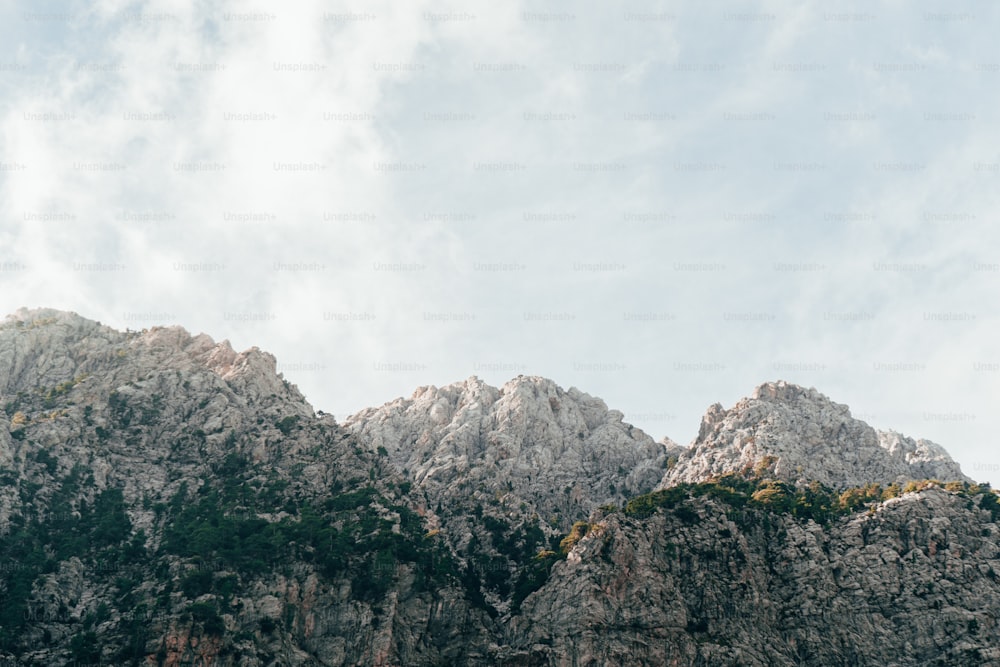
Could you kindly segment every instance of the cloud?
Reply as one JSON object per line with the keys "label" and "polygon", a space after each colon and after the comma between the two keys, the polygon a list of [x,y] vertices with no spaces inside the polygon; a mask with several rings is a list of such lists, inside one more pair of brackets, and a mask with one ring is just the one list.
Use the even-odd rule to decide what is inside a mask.
{"label": "cloud", "polygon": [[[67,308],[124,328],[170,323],[271,350],[316,406],[340,416],[430,383],[444,384],[476,373],[497,384],[519,373],[547,375],[602,397],[655,436],[693,437],[706,404],[734,401],[762,381],[781,377],[816,387],[888,427],[938,439],[970,465],[994,463],[988,445],[997,425],[988,400],[1000,387],[994,350],[997,187],[996,63],[986,58],[991,10],[944,12],[929,3],[830,8],[781,2],[748,3],[732,9],[659,2],[645,9],[517,3],[463,5],[301,2],[285,9],[267,3],[107,2],[0,13],[0,311],[33,304]],[[939,418],[936,405],[977,416],[963,421]]]}

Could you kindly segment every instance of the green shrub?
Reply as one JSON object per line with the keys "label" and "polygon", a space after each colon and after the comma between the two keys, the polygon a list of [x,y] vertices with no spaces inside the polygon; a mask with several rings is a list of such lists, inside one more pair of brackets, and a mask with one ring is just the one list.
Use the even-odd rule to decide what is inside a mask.
{"label": "green shrub", "polygon": [[762,478],[768,473],[773,474],[778,460],[777,456],[767,455],[762,457],[753,468],[752,475],[755,478]]}
{"label": "green shrub", "polygon": [[884,501],[901,496],[902,491],[898,483],[892,483],[884,489],[881,496],[881,500]]}
{"label": "green shrub", "polygon": [[280,430],[283,435],[288,436],[297,425],[300,418],[298,415],[290,415],[292,416],[287,416],[275,423],[276,427]]}
{"label": "green shrub", "polygon": [[941,486],[941,481],[934,479],[929,479],[925,480],[915,480],[907,482],[903,489],[903,493],[919,492],[934,486]]}
{"label": "green shrub", "polygon": [[58,461],[45,449],[39,449],[35,457],[37,462],[45,466],[49,474],[55,474],[57,469]]}
{"label": "green shrub", "polygon": [[688,499],[690,485],[682,484],[677,486],[636,497],[627,503],[624,511],[626,515],[638,518],[650,517],[658,507],[673,507]]}
{"label": "green shrub", "polygon": [[559,545],[561,554],[568,554],[579,540],[586,536],[591,527],[590,524],[584,521],[576,521],[573,525],[568,535],[562,539]]}
{"label": "green shrub", "polygon": [[795,488],[786,483],[773,480],[768,480],[761,483],[759,487],[751,496],[752,501],[766,508],[779,513],[791,512],[795,505]]}
{"label": "green shrub", "polygon": [[1000,501],[998,498],[997,494],[991,491],[986,491],[980,500],[979,507],[990,512],[994,522],[1000,521]]}
{"label": "green shrub", "polygon": [[213,575],[210,570],[205,570],[199,569],[188,573],[182,579],[180,583],[180,589],[184,593],[185,597],[193,599],[212,591]]}
{"label": "green shrub", "polygon": [[101,658],[101,652],[97,642],[97,637],[94,631],[87,631],[82,634],[76,635],[70,640],[70,650],[73,661],[77,663],[88,664],[96,664],[100,662]]}
{"label": "green shrub", "polygon": [[552,550],[542,550],[527,565],[520,570],[514,584],[512,602],[512,613],[517,613],[526,597],[541,588],[547,581],[553,565],[560,557]]}
{"label": "green shrub", "polygon": [[201,626],[204,633],[213,636],[222,636],[225,631],[225,626],[224,621],[213,604],[201,602],[189,605],[186,611],[190,615],[192,622]]}
{"label": "green shrub", "polygon": [[686,505],[679,505],[673,511],[675,516],[684,523],[688,525],[695,525],[699,519],[698,513]]}

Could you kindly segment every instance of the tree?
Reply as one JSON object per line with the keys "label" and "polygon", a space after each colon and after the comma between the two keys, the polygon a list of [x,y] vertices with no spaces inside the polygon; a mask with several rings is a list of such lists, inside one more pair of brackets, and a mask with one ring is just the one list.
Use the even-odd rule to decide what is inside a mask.
{"label": "tree", "polygon": [[573,525],[569,533],[560,543],[560,552],[565,555],[571,551],[577,542],[587,535],[591,527],[586,521],[576,521]]}

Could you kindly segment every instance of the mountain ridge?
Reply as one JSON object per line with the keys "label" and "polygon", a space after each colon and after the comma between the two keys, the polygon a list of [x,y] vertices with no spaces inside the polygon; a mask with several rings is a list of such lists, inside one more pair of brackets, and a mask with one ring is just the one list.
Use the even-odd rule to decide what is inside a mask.
{"label": "mountain ridge", "polygon": [[[662,453],[679,461],[659,482],[659,487],[682,481],[696,481],[758,465],[764,457],[775,457],[776,469],[783,478],[793,479],[796,467],[807,469],[806,478],[842,487],[868,482],[905,481],[910,468],[914,478],[941,477],[943,482],[955,479],[969,480],[940,445],[923,439],[915,440],[891,430],[876,430],[860,420],[851,419],[848,406],[835,403],[816,390],[780,380],[762,383],[728,410],[717,403],[708,407],[696,437],[688,446],[679,445],[666,435],[651,448],[647,444],[653,437],[625,421],[623,411],[608,408],[605,402],[570,386],[566,391],[549,378],[520,375],[499,387],[492,387],[475,376],[439,388],[431,385],[417,387],[409,399],[400,397],[376,407],[365,408],[343,419],[348,428],[381,411],[426,402],[435,396],[430,420],[443,419],[441,411],[465,409],[465,405],[451,405],[446,397],[455,395],[474,406],[479,398],[488,397],[493,404],[507,392],[530,387],[541,389],[550,403],[565,395],[579,412],[575,426],[589,429],[596,425],[587,422],[588,415],[599,414],[610,423],[620,423],[623,429],[643,443],[645,454],[656,463]],[[863,446],[866,464],[878,465],[878,473],[868,480],[863,473],[844,471],[821,471],[815,466],[801,465],[814,460],[816,452],[789,451],[788,443],[766,443],[773,448],[759,446],[744,424],[763,418],[759,405],[805,405],[809,411],[807,423],[829,431],[834,427],[851,431],[845,443]],[[275,356],[254,347],[237,354],[226,339],[217,343],[206,334],[193,335],[178,325],[146,329],[141,338],[147,346],[168,350],[175,348],[229,382],[244,376],[270,380],[266,386],[245,386],[256,399],[288,392],[290,402],[313,408],[297,388],[278,372]],[[113,335],[115,330],[71,312],[48,309],[20,309],[7,317],[6,326],[23,326],[26,322],[59,324],[70,332]],[[47,377],[22,379],[20,384],[36,386],[71,381],[75,372],[66,371],[67,358],[48,360]],[[0,380],[9,394],[19,389],[8,379],[17,374],[17,361],[7,360],[10,370],[4,373],[4,359],[0,356]],[[641,487],[633,481],[626,488],[634,493]],[[882,452],[888,452],[892,461],[879,460]],[[757,428],[765,438],[769,438],[768,428]],[[693,461],[699,452],[709,460]],[[381,444],[384,434],[371,434]],[[737,445],[723,440],[745,440]],[[164,363],[176,363],[177,359],[164,359]],[[879,447],[873,448],[872,432]],[[793,422],[803,415],[791,415]],[[59,369],[50,365],[63,362]],[[782,454],[795,460],[782,460]],[[467,397],[469,391],[480,396]]]}
{"label": "mountain ridge", "polygon": [[703,481],[715,476],[732,473],[762,465],[780,478],[795,482],[819,481],[834,488],[844,488],[872,483],[899,483],[913,479],[938,478],[944,481],[971,481],[940,445],[923,439],[914,440],[893,431],[876,430],[863,421],[853,418],[847,406],[834,402],[814,388],[806,388],[779,380],[762,384],[727,411],[718,403],[710,406],[702,420],[698,435],[665,477],[661,487],[680,482]]}
{"label": "mountain ridge", "polygon": [[988,486],[972,484],[939,445],[877,432],[815,390],[779,382],[763,384],[731,408],[709,407],[699,435],[688,448],[647,435],[600,399],[541,377],[519,376],[496,388],[474,377],[442,387],[420,386],[412,394],[337,420],[313,408],[279,372],[273,356],[254,347],[238,354],[229,344],[175,327],[119,332],[71,313],[19,310],[0,326],[0,659],[40,665],[75,663],[273,665],[697,665],[1000,664],[993,608],[1000,604],[1000,501]]}

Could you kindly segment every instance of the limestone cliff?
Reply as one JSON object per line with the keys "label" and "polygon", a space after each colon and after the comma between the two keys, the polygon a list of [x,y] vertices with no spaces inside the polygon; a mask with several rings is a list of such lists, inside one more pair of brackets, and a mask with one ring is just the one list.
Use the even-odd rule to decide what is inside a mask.
{"label": "limestone cliff", "polygon": [[939,445],[873,429],[816,391],[780,382],[764,384],[730,410],[712,406],[690,448],[652,439],[597,398],[538,377],[519,377],[498,388],[473,378],[365,410],[340,423],[310,407],[299,391],[276,372],[275,358],[255,348],[238,353],[227,343],[172,327],[120,332],[69,312],[22,309],[0,324],[0,658],[3,664],[244,665],[999,665],[1000,647],[996,610],[1000,604],[1000,502],[992,489],[971,483]]}

